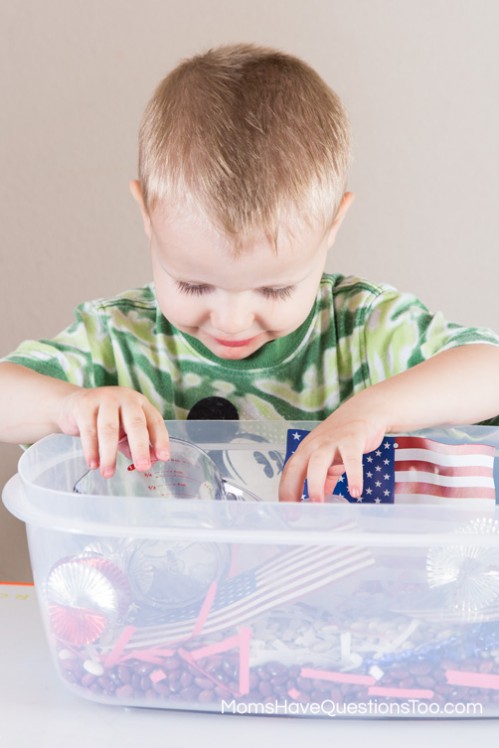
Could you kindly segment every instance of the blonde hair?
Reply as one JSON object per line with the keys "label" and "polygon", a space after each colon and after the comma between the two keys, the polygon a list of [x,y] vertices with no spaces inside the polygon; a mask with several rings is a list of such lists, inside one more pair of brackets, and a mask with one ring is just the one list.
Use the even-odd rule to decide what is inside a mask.
{"label": "blonde hair", "polygon": [[150,212],[160,201],[175,205],[196,203],[220,230],[234,237],[262,230],[276,238],[279,224],[292,213],[309,223],[320,220],[326,228],[331,224],[345,190],[350,157],[349,119],[339,98],[312,68],[298,58],[275,50],[247,44],[218,47],[183,61],[158,86],[144,113],[139,135],[139,173],[146,209]]}

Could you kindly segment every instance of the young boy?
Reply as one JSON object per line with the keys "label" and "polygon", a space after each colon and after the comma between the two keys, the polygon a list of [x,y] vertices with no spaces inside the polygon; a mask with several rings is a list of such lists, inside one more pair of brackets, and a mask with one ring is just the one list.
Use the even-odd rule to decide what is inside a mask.
{"label": "young boy", "polygon": [[280,500],[298,500],[306,477],[311,500],[321,500],[345,468],[352,497],[362,495],[362,454],[377,448],[386,433],[454,423],[479,422],[499,414],[499,337],[490,330],[458,327],[429,312],[416,297],[357,278],[324,274],[326,259],[353,198],[346,185],[350,151],[348,122],[340,101],[315,72],[297,58],[248,44],[218,48],[183,62],[160,84],[147,108],[140,131],[139,179],[130,185],[141,212],[151,251],[153,284],[107,299],[81,304],[72,325],[52,340],[26,341],[0,364],[0,440],[29,443],[56,431],[80,436],[88,465],[108,476],[113,474],[119,439],[126,435],[135,467],[148,470],[151,459],[168,460],[168,436],[162,419],[185,418],[199,401],[216,395],[230,401],[241,418],[321,420],[285,467],[280,487]]}

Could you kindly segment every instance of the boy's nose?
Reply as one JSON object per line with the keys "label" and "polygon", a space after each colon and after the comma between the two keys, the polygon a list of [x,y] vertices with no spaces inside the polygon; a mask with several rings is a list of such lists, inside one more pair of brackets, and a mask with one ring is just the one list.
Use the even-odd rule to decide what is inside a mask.
{"label": "boy's nose", "polygon": [[247,299],[244,295],[234,294],[227,294],[227,296],[217,300],[218,302],[211,311],[211,320],[212,324],[217,331],[229,335],[235,335],[249,330],[254,320],[254,316]]}

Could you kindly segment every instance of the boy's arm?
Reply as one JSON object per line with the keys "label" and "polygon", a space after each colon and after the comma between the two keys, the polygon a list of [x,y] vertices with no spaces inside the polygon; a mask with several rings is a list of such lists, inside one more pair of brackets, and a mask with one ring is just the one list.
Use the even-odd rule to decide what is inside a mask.
{"label": "boy's arm", "polygon": [[362,495],[362,455],[377,448],[386,433],[394,433],[441,425],[475,423],[499,414],[499,347],[485,344],[471,344],[442,352],[404,372],[368,388],[349,399],[306,437],[284,469],[279,491],[279,499],[285,501],[298,501],[302,493],[303,483],[307,477],[310,500],[323,501],[326,481],[329,491],[341,473],[346,470],[350,494],[355,497]]}
{"label": "boy's arm", "polygon": [[155,458],[163,460],[169,457],[168,435],[161,415],[143,395],[129,388],[120,386],[86,389],[58,379],[43,375],[20,365],[4,362],[0,366],[0,441],[19,443],[31,443],[50,433],[59,432],[80,436],[87,464],[92,468],[100,467],[102,474],[108,478],[114,471],[118,442],[123,436],[127,437],[132,459],[139,470],[149,469],[151,463],[150,444]]}

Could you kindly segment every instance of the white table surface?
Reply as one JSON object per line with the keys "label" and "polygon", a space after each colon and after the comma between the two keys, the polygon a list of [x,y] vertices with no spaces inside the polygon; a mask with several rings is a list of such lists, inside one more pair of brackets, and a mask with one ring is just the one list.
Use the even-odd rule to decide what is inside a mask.
{"label": "white table surface", "polygon": [[446,745],[461,746],[496,746],[499,738],[499,719],[411,719],[375,719],[303,718],[288,716],[225,715],[105,706],[81,698],[68,691],[60,680],[52,663],[39,615],[34,588],[30,586],[0,584],[0,746],[7,748],[95,748],[117,746],[121,748],[155,746],[169,748],[221,747],[250,748],[282,745],[288,748],[307,746],[316,747],[395,746],[427,748]]}

